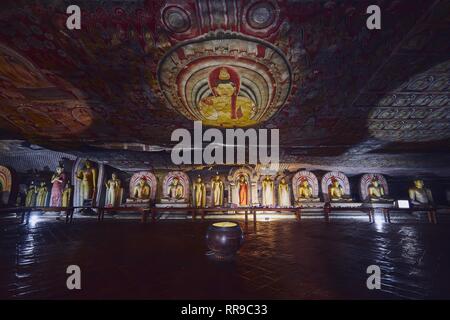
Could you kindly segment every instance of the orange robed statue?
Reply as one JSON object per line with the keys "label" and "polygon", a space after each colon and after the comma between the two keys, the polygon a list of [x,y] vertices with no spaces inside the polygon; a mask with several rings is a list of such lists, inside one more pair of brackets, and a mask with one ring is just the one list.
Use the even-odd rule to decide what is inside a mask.
{"label": "orange robed statue", "polygon": [[245,182],[245,178],[242,174],[239,179],[238,186],[239,184],[239,204],[242,206],[247,206],[248,204],[248,185],[246,181]]}

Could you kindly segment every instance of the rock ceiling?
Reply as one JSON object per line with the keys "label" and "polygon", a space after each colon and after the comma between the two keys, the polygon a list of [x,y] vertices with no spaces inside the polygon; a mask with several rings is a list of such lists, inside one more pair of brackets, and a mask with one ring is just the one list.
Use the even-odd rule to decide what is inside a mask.
{"label": "rock ceiling", "polygon": [[[366,29],[366,8],[375,1],[227,1],[199,0],[177,1],[76,1],[82,9],[82,30],[66,30],[67,1],[17,0],[2,1],[0,17],[0,139],[21,139],[46,148],[106,161],[119,168],[138,169],[150,162],[163,166],[170,166],[166,150],[171,148],[170,135],[175,128],[192,128],[192,120],[200,120],[212,127],[255,127],[280,129],[281,156],[284,163],[296,163],[300,166],[358,168],[398,172],[410,168],[449,174],[450,126],[450,76],[449,19],[450,5],[448,1],[376,1],[382,9],[382,30]],[[224,95],[232,95],[232,106],[225,108],[220,98]]]}

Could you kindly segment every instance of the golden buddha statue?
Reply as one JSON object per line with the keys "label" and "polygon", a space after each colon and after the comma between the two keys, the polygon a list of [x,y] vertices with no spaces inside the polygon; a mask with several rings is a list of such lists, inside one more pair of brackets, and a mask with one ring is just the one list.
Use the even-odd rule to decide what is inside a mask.
{"label": "golden buddha statue", "polygon": [[70,207],[72,194],[72,186],[71,188],[70,180],[67,180],[62,195],[62,207]]}
{"label": "golden buddha statue", "polygon": [[368,187],[368,192],[369,200],[372,202],[384,202],[393,201],[393,199],[388,199],[390,198],[385,197],[385,192],[383,186],[381,185],[376,177],[374,177]]}
{"label": "golden buddha statue", "polygon": [[297,201],[301,202],[310,201],[319,201],[319,198],[313,196],[313,190],[309,182],[306,178],[302,178],[297,191]]}
{"label": "golden buddha statue", "polygon": [[329,196],[331,201],[349,201],[351,200],[347,194],[346,196],[344,189],[340,184],[338,180],[334,178],[332,178],[332,183],[329,187]]}
{"label": "golden buddha statue", "polygon": [[427,188],[424,188],[424,184],[423,180],[419,179],[418,179],[413,182],[415,186],[410,188],[409,191],[409,197],[412,204],[416,206],[421,206],[432,205],[434,202],[432,195],[431,190]]}
{"label": "golden buddha statue", "polygon": [[272,179],[268,176],[267,176],[263,179],[262,184],[262,205],[265,206],[271,207],[275,205],[274,192],[274,183]]}
{"label": "golden buddha statue", "polygon": [[244,176],[242,174],[239,178],[238,183],[238,191],[239,201],[239,205],[243,206],[247,206],[249,204],[248,197],[248,185]]}
{"label": "golden buddha statue", "polygon": [[215,69],[209,74],[209,84],[212,95],[202,98],[199,103],[199,107],[200,113],[205,117],[204,124],[209,125],[224,126],[228,127],[232,126],[249,125],[257,121],[251,119],[255,112],[255,104],[249,97],[239,96],[240,86],[240,79],[238,73],[231,68],[223,66]]}
{"label": "golden buddha statue", "polygon": [[77,172],[76,178],[81,180],[81,201],[88,200],[95,200],[95,196],[97,187],[97,169],[93,167],[92,163],[86,159],[85,164],[83,169]]}
{"label": "golden buddha statue", "polygon": [[34,182],[35,181],[31,181],[30,185],[28,188],[26,193],[25,204],[26,207],[33,207],[36,205],[36,201],[37,191],[38,193],[37,187]]}
{"label": "golden buddha statue", "polygon": [[132,195],[133,200],[147,200],[150,198],[151,192],[151,188],[144,177],[141,177],[136,185],[133,190],[133,197]]}
{"label": "golden buddha statue", "polygon": [[175,200],[180,200],[184,199],[184,188],[177,177],[174,177],[168,188],[168,194],[170,199]]}
{"label": "golden buddha statue", "polygon": [[211,186],[212,191],[213,195],[213,205],[216,206],[221,206],[224,204],[223,203],[224,183],[222,181],[218,173],[216,173],[216,176],[212,179]]}
{"label": "golden buddha statue", "polygon": [[194,202],[194,207],[201,208],[207,207],[206,206],[206,188],[200,176],[198,176],[196,180],[193,184]]}
{"label": "golden buddha statue", "polygon": [[106,189],[106,196],[105,205],[111,207],[116,207],[120,206],[122,190],[121,185],[121,181],[118,177],[116,173],[112,173],[111,179],[110,179],[105,183]]}
{"label": "golden buddha statue", "polygon": [[39,207],[46,207],[47,205],[47,200],[48,190],[47,186],[45,182],[41,182],[40,185],[37,190],[36,202],[36,206]]}
{"label": "golden buddha statue", "polygon": [[279,207],[289,207],[291,206],[290,197],[289,186],[284,177],[282,178],[281,178],[279,183],[278,186],[278,203]]}

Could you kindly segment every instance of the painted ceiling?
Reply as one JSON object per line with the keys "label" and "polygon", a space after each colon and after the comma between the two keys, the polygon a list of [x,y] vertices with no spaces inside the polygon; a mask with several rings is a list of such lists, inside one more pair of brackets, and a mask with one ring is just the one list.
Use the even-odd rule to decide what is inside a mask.
{"label": "painted ceiling", "polygon": [[[167,151],[171,148],[170,134],[177,128],[193,128],[192,120],[202,120],[205,125],[218,128],[239,127],[279,128],[282,162],[329,166],[345,163],[374,168],[447,167],[450,145],[450,96],[449,1],[396,0],[392,1],[279,1],[265,0],[111,1],[7,0],[0,3],[0,139],[21,139],[46,148],[99,159],[121,168],[141,169],[150,161],[167,165]],[[378,4],[382,10],[382,30],[368,30],[366,8],[371,4]],[[66,8],[71,4],[80,5],[82,15],[81,30],[68,30]],[[429,157],[439,152],[439,159]]]}

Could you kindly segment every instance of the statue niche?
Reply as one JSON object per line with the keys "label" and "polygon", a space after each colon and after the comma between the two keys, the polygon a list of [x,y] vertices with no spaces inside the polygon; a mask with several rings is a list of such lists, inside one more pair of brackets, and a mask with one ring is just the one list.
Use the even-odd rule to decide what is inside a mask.
{"label": "statue niche", "polygon": [[161,203],[156,206],[163,207],[168,207],[172,206],[177,207],[186,207],[189,205],[190,189],[189,177],[183,172],[179,171],[174,171],[168,173],[164,178],[162,187],[163,189],[163,196],[161,199]]}
{"label": "statue niche", "polygon": [[[92,161],[79,158],[74,163],[71,180],[73,183],[73,206],[86,206],[88,207],[100,205],[99,201],[102,199],[101,194],[103,190],[105,175],[104,165]],[[86,211],[86,213],[94,213],[90,210],[82,210],[82,212]]]}
{"label": "statue niche", "polygon": [[350,187],[348,179],[343,173],[339,172],[329,172],[323,176],[322,181],[322,191],[324,195],[324,200],[328,202],[328,201],[335,202],[351,202],[352,200],[350,196]]}
{"label": "statue niche", "polygon": [[229,192],[230,197],[229,201],[232,207],[240,207],[255,206],[259,205],[258,196],[257,184],[258,180],[258,176],[255,171],[247,167],[232,168],[228,177],[230,191]]}
{"label": "statue niche", "polygon": [[129,196],[126,201],[126,206],[148,206],[155,200],[156,194],[157,180],[155,176],[152,172],[146,171],[134,173],[130,180],[129,191]]}
{"label": "statue niche", "polygon": [[389,203],[393,202],[393,199],[389,198],[389,191],[387,182],[383,175],[379,174],[364,174],[360,180],[360,192],[361,198],[364,202],[381,203]]}
{"label": "statue niche", "polygon": [[319,191],[318,181],[316,176],[312,172],[308,171],[298,171],[294,176],[292,180],[292,184],[294,192],[295,203],[298,205],[311,202],[317,202],[320,200],[318,195]]}

